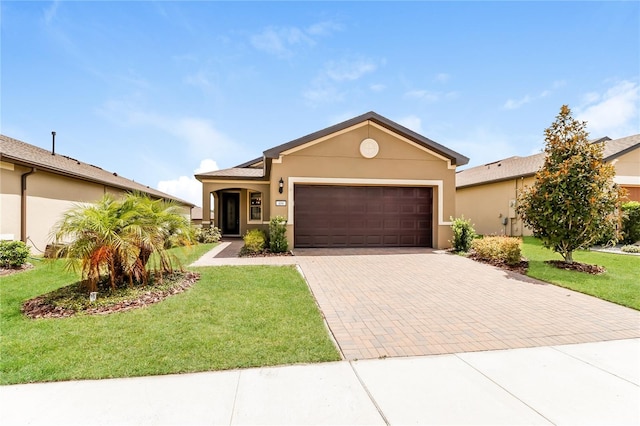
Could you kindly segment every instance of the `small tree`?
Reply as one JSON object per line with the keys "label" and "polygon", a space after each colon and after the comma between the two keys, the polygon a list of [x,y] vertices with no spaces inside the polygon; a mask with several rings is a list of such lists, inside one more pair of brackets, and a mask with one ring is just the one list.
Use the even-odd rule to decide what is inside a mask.
{"label": "small tree", "polygon": [[615,171],[612,165],[603,162],[603,144],[589,143],[585,123],[574,119],[568,106],[563,105],[558,116],[551,126],[545,130],[545,161],[543,167],[535,174],[535,183],[530,187],[525,188],[518,198],[517,212],[521,215],[525,224],[532,229],[535,236],[541,239],[544,246],[562,255],[566,263],[573,263],[573,252],[578,249],[587,248],[608,234],[617,239],[620,222],[619,208],[623,193],[613,182]]}
{"label": "small tree", "polygon": [[163,273],[172,272],[172,264],[167,248],[169,240],[174,244],[188,244],[192,241],[193,233],[188,219],[181,214],[180,207],[175,203],[162,200],[153,200],[144,194],[132,193],[119,200],[108,194],[94,204],[79,205],[65,212],[53,231],[55,240],[64,251],[69,269],[80,269],[89,291],[96,291],[98,282],[102,276],[107,275],[112,289],[127,282],[132,286],[134,282],[146,284],[149,277],[148,262],[154,263],[153,267]]}

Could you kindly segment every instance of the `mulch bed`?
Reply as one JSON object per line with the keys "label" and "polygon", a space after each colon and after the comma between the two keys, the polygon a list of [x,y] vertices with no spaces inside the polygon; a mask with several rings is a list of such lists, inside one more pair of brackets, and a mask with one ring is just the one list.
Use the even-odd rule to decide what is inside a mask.
{"label": "mulch bed", "polygon": [[192,286],[200,277],[199,273],[186,272],[182,281],[174,286],[167,290],[151,290],[141,294],[138,298],[124,301],[108,306],[101,306],[84,310],[78,312],[75,310],[56,306],[46,303],[44,296],[40,296],[29,300],[23,304],[22,311],[25,315],[31,318],[61,318],[70,317],[80,313],[87,315],[104,315],[118,312],[122,312],[151,305],[159,302],[173,295],[182,293]]}
{"label": "mulch bed", "polygon": [[[549,260],[544,262],[559,269],[569,270],[597,275],[607,272],[605,268],[601,266],[581,263],[579,262],[567,263],[561,260]],[[524,275],[526,275],[528,268],[528,260],[522,260],[517,264],[513,265],[509,265],[503,262],[494,260],[489,260],[478,257],[475,253],[472,253],[467,256],[473,260],[494,266],[509,271],[518,273]]]}
{"label": "mulch bed", "polygon": [[476,261],[494,266],[508,271],[515,272],[521,274],[525,276],[528,269],[529,264],[527,260],[521,260],[518,264],[510,265],[504,262],[495,260],[490,260],[481,258],[474,253],[472,253],[467,256],[471,259]]}
{"label": "mulch bed", "polygon": [[6,276],[21,272],[32,269],[33,265],[30,263],[26,263],[16,268],[8,268],[0,267],[0,276]]}
{"label": "mulch bed", "polygon": [[569,270],[586,273],[594,275],[598,275],[606,272],[605,268],[601,266],[581,263],[579,262],[567,263],[563,261],[559,260],[550,260],[544,262],[557,268],[562,269]]}
{"label": "mulch bed", "polygon": [[294,254],[290,251],[278,253],[274,253],[268,250],[265,250],[265,251],[257,253],[245,253],[241,251],[238,257],[248,257],[252,258],[263,257],[281,257],[294,256]]}

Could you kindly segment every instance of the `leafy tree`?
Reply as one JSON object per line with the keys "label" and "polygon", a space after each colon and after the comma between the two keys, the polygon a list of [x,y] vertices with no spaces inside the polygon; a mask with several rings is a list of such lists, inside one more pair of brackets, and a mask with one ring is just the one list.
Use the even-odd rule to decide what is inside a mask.
{"label": "leafy tree", "polygon": [[127,282],[132,286],[134,282],[146,284],[149,277],[148,265],[151,259],[155,270],[161,273],[172,272],[172,265],[167,249],[172,244],[190,244],[193,240],[193,231],[187,218],[180,214],[180,207],[175,203],[162,200],[152,200],[148,196],[137,193],[131,193],[119,200],[108,194],[94,204],[80,205],[65,212],[53,231],[56,242],[61,243],[63,248],[68,267],[75,270],[80,269],[89,291],[96,291],[101,276],[107,275],[112,289]]}
{"label": "leafy tree", "polygon": [[558,116],[551,126],[545,130],[545,161],[543,167],[535,174],[535,183],[523,191],[518,198],[517,212],[521,215],[525,224],[532,229],[535,236],[540,238],[544,246],[562,255],[566,263],[573,263],[573,252],[578,249],[587,248],[606,235],[612,235],[617,239],[620,222],[619,208],[624,192],[613,183],[615,171],[612,165],[603,162],[603,144],[589,143],[586,122],[581,122],[574,119],[568,106],[563,105]]}

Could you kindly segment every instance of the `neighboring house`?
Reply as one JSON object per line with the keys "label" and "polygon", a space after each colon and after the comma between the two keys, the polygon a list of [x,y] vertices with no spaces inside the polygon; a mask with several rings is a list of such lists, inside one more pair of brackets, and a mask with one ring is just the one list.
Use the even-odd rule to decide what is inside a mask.
{"label": "neighboring house", "polygon": [[[198,227],[202,227],[202,222],[203,216],[201,207],[193,207],[191,210],[191,222],[194,226]],[[212,212],[211,211],[210,218],[214,217]]]}
{"label": "neighboring house", "polygon": [[[456,176],[456,217],[463,216],[471,220],[477,233],[485,235],[500,234],[513,236],[532,235],[531,231],[523,225],[522,219],[515,214],[516,200],[523,188],[534,183],[534,175],[544,164],[545,153],[541,153],[525,157],[512,157],[484,165],[471,168],[458,172]],[[604,160],[614,165],[616,171],[615,182],[628,191],[629,200],[640,201],[640,134],[613,140],[606,137],[592,142],[604,144]]]}
{"label": "neighboring house", "polygon": [[90,203],[99,200],[104,194],[109,193],[118,196],[130,191],[139,191],[157,199],[174,200],[184,207],[185,215],[189,218],[192,204],[100,168],[26,143],[0,134],[0,239],[22,240],[39,251],[44,251],[47,244],[51,242],[50,233],[55,223],[59,221],[63,212],[80,203]]}
{"label": "neighboring house", "polygon": [[409,246],[443,248],[448,247],[451,234],[449,218],[455,214],[455,168],[468,162],[468,158],[373,112],[370,112],[265,151],[261,157],[232,168],[195,175],[203,186],[203,212],[213,210],[215,219],[203,218],[203,226],[219,226],[224,236],[241,236],[250,228],[267,229],[270,218],[281,216],[287,219],[287,237],[291,247],[388,247]]}

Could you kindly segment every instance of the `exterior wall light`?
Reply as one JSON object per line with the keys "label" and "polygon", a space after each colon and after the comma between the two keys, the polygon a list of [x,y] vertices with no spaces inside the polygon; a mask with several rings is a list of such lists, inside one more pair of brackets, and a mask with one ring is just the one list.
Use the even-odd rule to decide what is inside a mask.
{"label": "exterior wall light", "polygon": [[279,193],[281,194],[283,193],[284,183],[282,176],[279,181]]}

